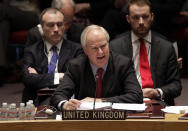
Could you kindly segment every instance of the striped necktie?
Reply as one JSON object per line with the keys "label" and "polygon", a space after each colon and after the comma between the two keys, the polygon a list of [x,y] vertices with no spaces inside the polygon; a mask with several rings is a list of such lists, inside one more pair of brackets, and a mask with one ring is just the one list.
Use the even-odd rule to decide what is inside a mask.
{"label": "striped necktie", "polygon": [[51,50],[53,51],[53,55],[48,66],[48,73],[54,73],[56,68],[56,64],[58,59],[57,48],[56,46],[52,46]]}

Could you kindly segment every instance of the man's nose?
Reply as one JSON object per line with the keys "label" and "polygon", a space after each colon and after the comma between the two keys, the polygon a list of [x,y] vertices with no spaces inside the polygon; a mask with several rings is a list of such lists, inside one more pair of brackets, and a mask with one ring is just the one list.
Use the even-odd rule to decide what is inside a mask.
{"label": "man's nose", "polygon": [[98,53],[103,53],[103,50],[100,48],[98,48]]}
{"label": "man's nose", "polygon": [[139,24],[143,24],[144,22],[142,17],[140,17],[139,20]]}
{"label": "man's nose", "polygon": [[58,27],[59,28],[55,23],[54,27],[54,31],[58,31]]}

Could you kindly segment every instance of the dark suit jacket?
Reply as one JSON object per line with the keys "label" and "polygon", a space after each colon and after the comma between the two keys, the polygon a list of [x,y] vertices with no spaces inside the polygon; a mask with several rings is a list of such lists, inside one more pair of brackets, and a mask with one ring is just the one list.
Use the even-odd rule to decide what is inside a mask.
{"label": "dark suit jacket", "polygon": [[[167,105],[174,105],[174,98],[180,95],[181,93],[182,88],[180,79],[179,74],[179,70],[178,66],[177,59],[174,49],[171,43],[158,36],[152,32],[151,47],[151,59],[150,57],[152,80],[153,78],[154,84],[154,88],[161,88],[164,93],[164,100]],[[127,56],[132,59],[133,52],[131,40],[131,33],[129,32],[125,34],[125,35],[110,42],[110,49],[125,56]]]}
{"label": "dark suit jacket", "polygon": [[[26,47],[24,51],[24,56],[23,60],[24,64],[23,71],[23,81],[25,85],[25,87],[23,93],[23,99],[22,97],[23,102],[25,102],[29,99],[35,100],[36,98],[36,91],[42,88],[49,87],[49,86],[52,87],[54,86],[54,74],[48,74],[48,60],[47,56],[46,47],[42,40],[32,45]],[[62,73],[66,71],[67,67],[67,63],[70,59],[74,58],[82,53],[82,50],[80,45],[70,41],[64,40],[63,41],[59,55],[58,60],[58,72]],[[37,74],[30,74],[28,71],[28,67],[32,67],[39,73]]]}
{"label": "dark suit jacket", "polygon": [[[82,32],[84,28],[84,26],[80,24],[76,23],[72,23],[72,24],[68,30],[67,29],[66,34],[67,40],[70,40],[75,42],[80,43],[80,37]],[[36,26],[32,28],[28,31],[27,41],[26,42],[26,46],[29,45],[36,43],[38,41],[42,40],[42,37],[39,31],[37,26]]]}
{"label": "dark suit jacket", "polygon": [[[110,52],[110,57],[106,71],[103,77],[102,84],[102,98],[106,98],[106,101],[113,102],[139,103],[143,103],[143,97],[142,92],[136,77],[132,61],[126,57],[116,54],[112,52],[111,54]],[[70,61],[67,72],[66,72],[64,77],[53,96],[52,95],[51,103],[55,106],[57,106],[60,101],[67,100],[74,94],[76,99],[80,100],[86,97],[92,97],[94,98],[96,90],[96,85],[94,76],[87,56],[84,55]]]}

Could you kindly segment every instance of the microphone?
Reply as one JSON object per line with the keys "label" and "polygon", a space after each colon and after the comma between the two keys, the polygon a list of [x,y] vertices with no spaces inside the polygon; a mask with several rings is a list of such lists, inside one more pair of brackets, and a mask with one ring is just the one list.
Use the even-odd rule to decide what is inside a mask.
{"label": "microphone", "polygon": [[99,76],[97,72],[95,76],[96,80],[96,86],[94,98],[93,109],[94,111],[95,109],[96,97],[98,85],[97,83],[98,83]]}

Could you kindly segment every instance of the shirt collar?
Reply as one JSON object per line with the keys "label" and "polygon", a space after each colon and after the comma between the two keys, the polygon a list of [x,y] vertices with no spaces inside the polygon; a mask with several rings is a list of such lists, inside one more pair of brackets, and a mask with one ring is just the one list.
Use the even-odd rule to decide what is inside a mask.
{"label": "shirt collar", "polygon": [[[45,39],[45,43],[47,48],[47,52],[49,52],[51,48],[53,45],[52,45],[47,41]],[[54,45],[57,47],[57,50],[60,50],[62,45],[63,40],[61,40],[58,44]]]}
{"label": "shirt collar", "polygon": [[[137,36],[136,35],[132,30],[131,32],[131,36],[132,40],[131,38],[133,44],[134,43],[137,41],[138,41],[139,37]],[[151,43],[151,29],[149,32],[143,39],[149,43]]]}
{"label": "shirt collar", "polygon": [[[97,70],[98,68],[92,64],[90,63],[94,76],[96,76]],[[104,71],[103,76],[107,68],[108,62],[102,67],[101,67]]]}

